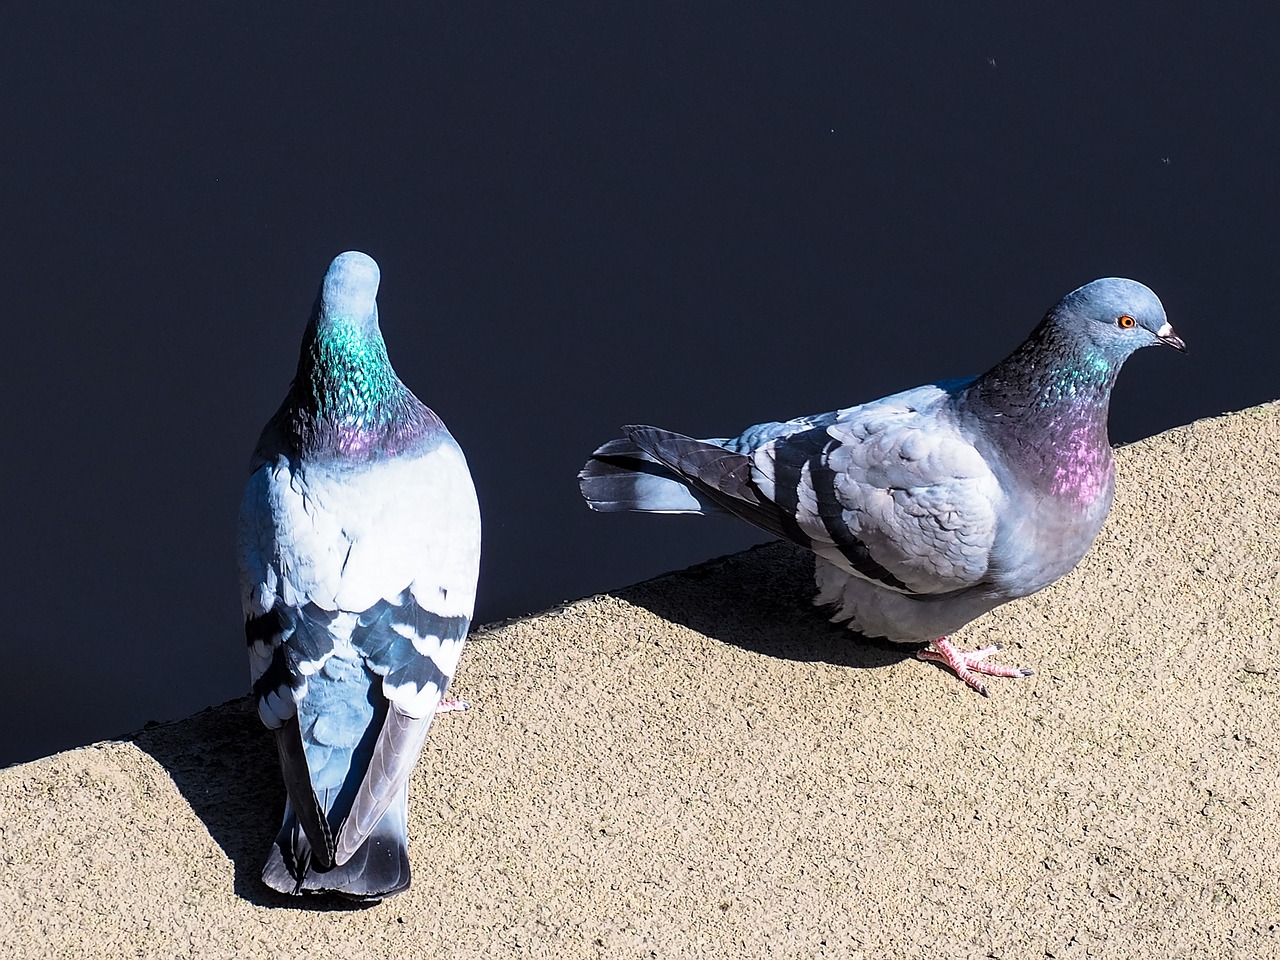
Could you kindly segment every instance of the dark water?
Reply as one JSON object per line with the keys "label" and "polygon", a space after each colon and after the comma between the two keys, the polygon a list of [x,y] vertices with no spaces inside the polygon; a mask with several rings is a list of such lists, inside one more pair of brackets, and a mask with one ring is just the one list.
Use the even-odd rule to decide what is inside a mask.
{"label": "dark water", "polygon": [[29,6],[5,14],[0,139],[6,514],[0,764],[113,735],[241,694],[248,685],[233,564],[233,522],[251,445],[286,389],[315,287],[334,253],[361,248],[383,265],[382,326],[400,375],[442,415],[469,454],[488,524],[478,620],[522,614],[740,548],[757,539],[746,527],[695,518],[595,517],[579,503],[573,476],[586,454],[627,422],[652,422],[695,435],[723,435],[755,422],[831,409],[940,377],[976,373],[1011,349],[1061,294],[1100,275],[1130,275],[1154,287],[1192,352],[1143,351],[1126,367],[1114,400],[1112,437],[1122,441],[1278,396],[1276,316],[1279,8],[1273,5],[834,3],[782,5],[450,4],[386,10],[158,3]]}

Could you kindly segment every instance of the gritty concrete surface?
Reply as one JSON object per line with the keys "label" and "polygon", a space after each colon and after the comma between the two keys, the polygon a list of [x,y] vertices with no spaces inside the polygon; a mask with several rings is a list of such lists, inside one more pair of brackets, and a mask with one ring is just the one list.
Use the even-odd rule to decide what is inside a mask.
{"label": "gritty concrete surface", "polygon": [[1280,671],[1272,655],[1280,636],[1280,402],[1174,430],[1121,451],[1118,503],[1095,548],[1075,573],[1036,597],[1004,607],[959,634],[966,644],[1007,643],[1006,660],[1037,668],[1030,680],[997,680],[985,701],[933,666],[852,641],[809,606],[809,565],[790,546],[772,545],[476,634],[455,687],[477,707],[437,722],[412,785],[413,888],[369,909],[338,909],[274,896],[256,879],[283,802],[272,744],[243,700],[140,733],[0,771],[0,951],[16,957],[464,957],[649,958],[692,957],[1259,958],[1280,956],[1280,774],[1274,733],[1280,726]]}

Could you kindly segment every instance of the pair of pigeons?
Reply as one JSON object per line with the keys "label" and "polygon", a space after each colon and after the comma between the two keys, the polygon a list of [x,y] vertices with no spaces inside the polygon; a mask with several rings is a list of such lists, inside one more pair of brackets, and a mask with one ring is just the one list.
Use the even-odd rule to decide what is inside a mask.
{"label": "pair of pigeons", "polygon": [[[287,795],[284,820],[262,875],[268,886],[285,893],[328,892],[370,902],[407,889],[410,877],[406,832],[409,778],[435,713],[455,705],[443,698],[458,663],[473,611],[480,556],[480,513],[464,455],[439,418],[400,381],[389,362],[377,317],[378,265],[363,253],[347,252],[332,261],[307,326],[292,387],[258,442],[240,512],[237,544],[253,688],[261,719],[275,734]],[[1185,351],[1152,290],[1130,279],[1092,281],[1061,299],[1017,350],[980,377],[931,384],[831,413],[754,426],[734,438],[698,440],[650,426],[625,427],[626,437],[599,447],[578,478],[592,510],[732,514],[814,552],[818,597],[853,631],[914,647],[919,657],[944,663],[983,695],[981,675],[1022,676],[1031,671],[989,663],[994,647],[962,652],[946,636],[997,605],[1040,590],[1074,568],[1094,540],[1112,504],[1115,471],[1106,429],[1109,398],[1120,366],[1137,348],[1160,343]]]}

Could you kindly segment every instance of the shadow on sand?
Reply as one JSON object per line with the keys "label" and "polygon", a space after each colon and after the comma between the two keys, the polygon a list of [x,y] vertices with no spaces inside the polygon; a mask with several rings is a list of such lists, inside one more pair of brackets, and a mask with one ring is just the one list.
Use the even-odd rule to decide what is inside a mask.
{"label": "shadow on sand", "polygon": [[812,554],[786,543],[776,541],[617,591],[611,594],[722,642],[768,656],[803,662],[821,662],[862,669],[883,668],[910,657],[913,649],[865,638],[829,621],[826,613],[811,602],[815,592]]}
{"label": "shadow on sand", "polygon": [[269,889],[259,876],[283,813],[284,790],[273,737],[259,720],[251,698],[247,697],[205,710],[178,722],[152,725],[128,739],[163,766],[193,810],[234,865],[234,892],[256,906],[333,910],[365,909],[368,905],[328,896],[289,897]]}
{"label": "shadow on sand", "polygon": [[[771,657],[865,669],[889,666],[911,655],[909,651],[865,640],[830,622],[813,604],[812,560],[808,554],[786,543],[771,543],[617,591],[614,595],[718,640]],[[282,816],[284,793],[273,738],[260,722],[250,698],[244,697],[177,722],[154,725],[128,738],[165,768],[197,816],[234,865],[235,894],[259,906],[333,910],[363,909],[366,905],[327,896],[287,897],[264,886],[259,875]]]}

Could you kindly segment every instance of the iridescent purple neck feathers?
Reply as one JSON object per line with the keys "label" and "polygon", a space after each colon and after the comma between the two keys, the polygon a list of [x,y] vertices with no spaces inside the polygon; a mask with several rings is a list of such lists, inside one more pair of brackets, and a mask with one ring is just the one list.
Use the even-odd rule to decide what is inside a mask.
{"label": "iridescent purple neck feathers", "polygon": [[1107,429],[1110,395],[1123,359],[1116,360],[1049,316],[1015,352],[972,383],[963,394],[963,406],[983,428],[1000,437],[999,449],[1007,466],[1046,494],[1088,503],[1111,493],[1114,467]]}
{"label": "iridescent purple neck feathers", "polygon": [[1102,278],[1081,287],[1061,299],[1017,351],[957,393],[957,409],[984,435],[1001,462],[1037,492],[1083,504],[1109,503],[1113,489],[1114,469],[1107,428],[1110,395],[1120,369],[1132,352],[1158,343],[1185,352],[1185,344],[1174,332],[1156,295],[1142,283],[1122,278]]}

